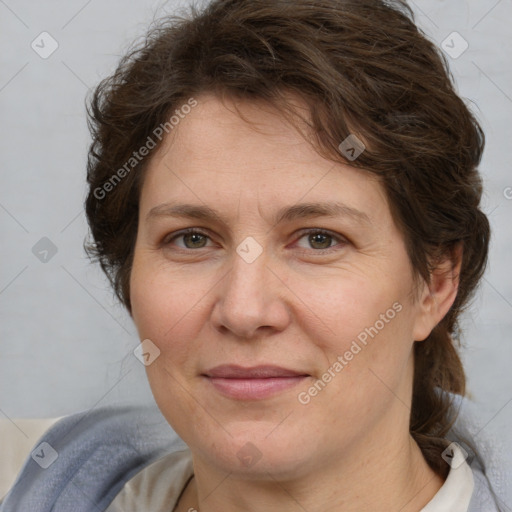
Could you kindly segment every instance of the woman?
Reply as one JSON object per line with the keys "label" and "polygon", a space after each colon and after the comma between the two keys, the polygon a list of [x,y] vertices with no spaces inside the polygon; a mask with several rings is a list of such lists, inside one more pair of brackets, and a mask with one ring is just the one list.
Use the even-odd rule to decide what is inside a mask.
{"label": "woman", "polygon": [[445,61],[414,24],[411,11],[404,1],[216,0],[187,18],[163,19],[138,48],[124,58],[115,74],[99,84],[89,107],[93,140],[89,156],[86,210],[94,242],[89,246],[136,323],[142,344],[136,355],[144,362],[158,409],[189,448],[166,455],[132,473],[106,510],[227,511],[318,510],[411,512],[501,510],[483,471],[468,464],[469,446],[451,442],[448,435],[457,415],[457,397],[465,395],[465,373],[455,347],[457,320],[484,272],[489,242],[489,222],[480,209],[481,183],[477,169],[485,143],[482,129],[454,90]]}

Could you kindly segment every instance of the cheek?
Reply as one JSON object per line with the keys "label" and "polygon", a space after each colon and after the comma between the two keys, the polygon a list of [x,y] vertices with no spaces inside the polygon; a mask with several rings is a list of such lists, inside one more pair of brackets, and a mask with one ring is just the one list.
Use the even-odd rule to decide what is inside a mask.
{"label": "cheek", "polygon": [[131,281],[131,292],[132,314],[141,340],[150,339],[161,351],[162,360],[176,364],[185,362],[188,353],[194,349],[194,342],[201,327],[202,322],[198,317],[200,309],[200,299],[206,292],[196,280],[192,280],[189,285],[184,286],[183,282],[172,277],[173,273],[147,265],[139,264],[135,260],[132,272]]}
{"label": "cheek", "polygon": [[187,432],[190,422],[200,425],[202,420],[195,401],[190,399],[191,393],[187,379],[194,374],[194,355],[199,349],[196,345],[201,324],[197,316],[199,310],[193,306],[198,302],[196,283],[186,286],[172,278],[172,274],[150,264],[143,265],[135,259],[131,277],[131,289],[132,314],[141,340],[149,339],[160,349],[160,355],[154,362],[146,367],[147,378],[158,406],[170,424],[183,439],[187,439]]}
{"label": "cheek", "polygon": [[407,369],[412,343],[412,330],[414,310],[410,303],[407,283],[389,279],[380,281],[353,274],[342,279],[332,280],[329,285],[317,283],[308,287],[298,279],[294,288],[298,296],[307,298],[301,307],[303,314],[299,315],[302,330],[310,341],[318,347],[324,356],[316,362],[317,378],[328,383],[318,394],[323,396],[316,403],[342,403],[350,408],[351,403],[355,404],[352,410],[358,410],[361,404],[368,404],[382,398],[382,394],[389,394],[388,386],[392,389],[399,387]]}
{"label": "cheek", "polygon": [[358,339],[364,343],[366,337],[375,332],[375,323],[378,332],[387,330],[399,315],[393,305],[400,302],[400,291],[386,283],[379,283],[365,275],[347,274],[323,281],[297,279],[291,286],[295,294],[303,301],[297,301],[301,311],[297,316],[298,321],[302,323],[301,328],[309,334],[310,339],[330,352],[342,353],[349,348],[352,341]]}

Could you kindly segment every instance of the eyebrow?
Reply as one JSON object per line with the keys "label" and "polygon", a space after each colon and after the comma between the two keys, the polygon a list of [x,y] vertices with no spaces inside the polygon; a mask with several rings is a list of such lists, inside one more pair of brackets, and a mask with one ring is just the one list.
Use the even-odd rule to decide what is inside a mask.
{"label": "eyebrow", "polygon": [[[371,224],[370,218],[366,213],[339,202],[311,202],[307,203],[302,203],[282,208],[273,216],[273,224],[279,224],[283,222],[289,222],[298,219],[322,217],[349,217],[362,224]],[[153,208],[149,211],[146,217],[146,221],[156,217],[166,216],[215,221],[222,224],[226,224],[225,220],[216,210],[204,205],[197,205],[182,203],[177,204],[171,203],[164,203]]]}

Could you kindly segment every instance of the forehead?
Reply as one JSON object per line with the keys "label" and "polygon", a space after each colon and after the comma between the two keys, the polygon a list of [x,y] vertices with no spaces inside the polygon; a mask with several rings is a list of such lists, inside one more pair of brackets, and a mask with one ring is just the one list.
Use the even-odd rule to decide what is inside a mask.
{"label": "forehead", "polygon": [[[262,158],[277,147],[285,148],[289,152],[294,147],[301,151],[299,156],[319,158],[315,150],[306,142],[296,127],[290,124],[282,113],[263,100],[247,100],[227,97],[222,99],[212,94],[205,94],[196,98],[197,106],[181,118],[179,123],[166,137],[160,153],[168,151],[174,146],[179,145],[179,151],[189,151],[192,158],[214,159],[221,152],[227,153],[231,149],[237,149],[240,157],[244,152],[248,154],[256,148],[260,148],[259,158]],[[287,100],[297,113],[305,117],[309,117],[307,106],[299,98],[288,96]],[[305,131],[306,125],[297,119],[297,124]],[[274,151],[270,157],[276,159],[278,154]],[[293,158],[296,152],[288,153],[288,158]]]}
{"label": "forehead", "polygon": [[[212,95],[196,97],[197,104],[165,138],[162,145],[152,158],[147,169],[141,199],[146,210],[160,203],[187,197],[187,202],[216,203],[227,207],[230,198],[238,208],[260,202],[259,207],[274,205],[276,210],[284,205],[304,200],[310,202],[331,202],[341,200],[349,206],[359,209],[364,205],[368,215],[377,217],[382,214],[387,205],[383,189],[377,177],[369,172],[324,158],[316,150],[282,114],[263,102],[222,100]],[[306,106],[296,99],[295,104],[302,115],[306,116]]]}

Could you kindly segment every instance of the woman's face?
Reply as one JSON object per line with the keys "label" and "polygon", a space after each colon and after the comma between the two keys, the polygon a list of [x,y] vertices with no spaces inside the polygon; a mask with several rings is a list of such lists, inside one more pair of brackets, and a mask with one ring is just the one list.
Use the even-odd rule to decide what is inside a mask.
{"label": "woman's face", "polygon": [[190,447],[196,459],[226,471],[264,477],[268,472],[288,476],[315,471],[343,457],[367,464],[357,456],[374,448],[381,453],[408,430],[413,363],[412,341],[424,339],[431,331],[419,301],[413,300],[413,275],[402,236],[393,221],[382,186],[371,174],[321,158],[303,138],[276,113],[253,103],[238,103],[243,115],[258,125],[258,131],[213,96],[200,96],[196,107],[180,121],[150,162],[141,194],[139,227],[131,277],[132,312],[141,340],[149,339],[161,352],[146,368],[156,402],[172,427]]}

